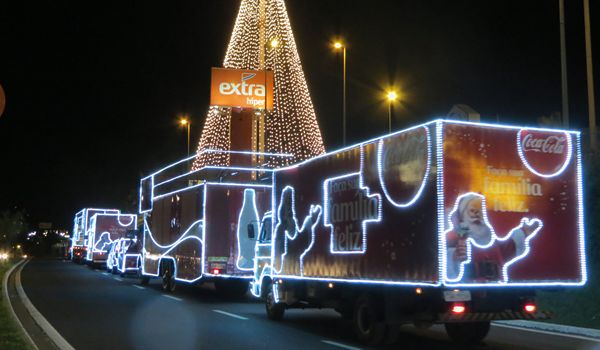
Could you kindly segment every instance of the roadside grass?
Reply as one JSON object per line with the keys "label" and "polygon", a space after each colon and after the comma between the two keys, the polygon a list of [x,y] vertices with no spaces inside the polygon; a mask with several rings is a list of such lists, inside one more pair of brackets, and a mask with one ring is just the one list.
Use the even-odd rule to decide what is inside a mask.
{"label": "roadside grass", "polygon": [[579,288],[572,288],[565,290],[553,292],[549,291],[542,291],[538,293],[537,301],[539,310],[549,310],[555,313],[554,318],[547,322],[589,328],[600,329],[600,303],[597,292],[600,285],[596,280],[590,280],[586,286]]}
{"label": "roadside grass", "polygon": [[[31,350],[32,348],[24,338],[18,326],[10,313],[8,304],[6,300],[4,300],[4,294],[3,287],[0,283],[0,349],[23,350]],[[17,261],[8,261],[0,262],[0,275],[2,279],[5,274],[13,265]]]}

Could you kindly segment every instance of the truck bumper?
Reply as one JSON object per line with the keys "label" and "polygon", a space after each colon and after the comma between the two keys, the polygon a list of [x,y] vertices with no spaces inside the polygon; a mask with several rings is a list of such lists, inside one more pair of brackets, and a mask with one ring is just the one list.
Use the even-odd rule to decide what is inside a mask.
{"label": "truck bumper", "polygon": [[455,322],[459,323],[466,322],[476,322],[502,320],[545,320],[553,318],[553,313],[548,311],[538,311],[531,313],[517,311],[507,310],[508,311],[496,312],[466,313],[458,315],[450,312],[439,314],[438,320],[442,323],[451,323]]}

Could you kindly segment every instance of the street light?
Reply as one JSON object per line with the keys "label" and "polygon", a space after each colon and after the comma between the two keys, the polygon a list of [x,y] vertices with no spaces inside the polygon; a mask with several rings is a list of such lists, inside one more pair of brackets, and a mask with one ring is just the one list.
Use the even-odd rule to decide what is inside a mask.
{"label": "street light", "polygon": [[335,41],[332,47],[336,50],[342,50],[343,58],[343,145],[346,146],[346,45],[340,41]]}
{"label": "street light", "polygon": [[386,95],[388,102],[388,132],[391,133],[391,125],[392,109],[392,105],[398,98],[398,94],[397,92],[393,90],[389,90]]}
{"label": "street light", "polygon": [[186,117],[182,117],[179,122],[182,127],[186,127],[187,129],[187,155],[189,158],[190,154],[190,127],[191,123],[190,122]]}

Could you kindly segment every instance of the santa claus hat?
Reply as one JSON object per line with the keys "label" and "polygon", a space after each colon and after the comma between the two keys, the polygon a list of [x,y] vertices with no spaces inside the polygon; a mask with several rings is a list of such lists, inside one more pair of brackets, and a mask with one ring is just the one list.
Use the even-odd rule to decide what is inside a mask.
{"label": "santa claus hat", "polygon": [[458,203],[451,215],[451,220],[452,224],[456,227],[460,223],[462,216],[468,205],[472,201],[476,199],[482,199],[481,195],[474,193],[468,193],[458,198]]}

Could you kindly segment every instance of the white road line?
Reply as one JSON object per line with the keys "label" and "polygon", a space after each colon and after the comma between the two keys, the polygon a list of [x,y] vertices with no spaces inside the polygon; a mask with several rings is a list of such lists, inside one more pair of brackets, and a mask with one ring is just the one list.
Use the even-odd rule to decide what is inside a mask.
{"label": "white road line", "polygon": [[124,280],[118,277],[115,277],[114,279],[121,282]]}
{"label": "white road line", "polygon": [[169,295],[164,294],[161,296],[163,296],[170,299],[178,301],[183,301],[183,299]]}
{"label": "white road line", "polygon": [[138,289],[143,290],[145,289],[145,287],[137,285],[133,284],[135,285],[131,285],[134,287]]}
{"label": "white road line", "polygon": [[583,340],[600,343],[600,339],[578,335],[565,333],[554,332],[535,329],[510,325],[494,323],[493,326],[501,327],[519,330],[527,332],[533,332],[543,334],[551,335],[561,337],[565,337]]}
{"label": "white road line", "polygon": [[24,334],[35,350],[39,350],[37,346],[27,331],[24,327],[21,321],[16,314],[13,307],[9,296],[8,289],[8,278],[17,267],[22,264],[26,260],[21,260],[12,266],[8,272],[6,272],[3,278],[2,286],[4,293],[4,297],[9,307],[10,313],[11,311],[12,316],[21,329],[22,333]]}
{"label": "white road line", "polygon": [[245,320],[249,320],[247,319],[249,318],[245,317],[231,313],[220,310],[216,310],[216,309],[212,311],[214,312],[219,313],[224,315],[232,317],[238,319]]}
{"label": "white road line", "polygon": [[106,276],[110,276],[110,274],[106,272],[102,272],[102,274]]}
{"label": "white road line", "polygon": [[327,340],[322,340],[322,342],[327,344],[339,347],[350,350],[361,350],[361,348],[351,346],[336,342]]}
{"label": "white road line", "polygon": [[28,259],[24,264],[22,264],[16,272],[15,279],[17,292],[21,301],[31,316],[38,325],[54,343],[60,350],[75,350],[62,336],[44,317],[35,307],[27,296],[21,284],[21,272],[23,268],[29,261]]}

